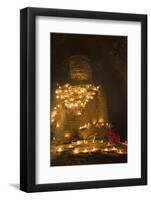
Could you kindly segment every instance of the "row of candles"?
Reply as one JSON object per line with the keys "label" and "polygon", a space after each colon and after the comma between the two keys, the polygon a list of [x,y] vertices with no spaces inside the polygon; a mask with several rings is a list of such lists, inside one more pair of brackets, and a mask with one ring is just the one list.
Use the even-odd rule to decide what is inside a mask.
{"label": "row of candles", "polygon": [[[123,145],[123,149],[122,147],[117,147],[119,146],[116,147],[109,143],[106,144],[102,146],[98,145],[101,143],[99,141],[99,143],[97,142],[96,144],[92,143],[89,145],[84,145],[81,143],[83,143],[83,141],[77,141],[77,142],[73,144],[74,143],[62,145],[56,145],[54,149],[53,147],[53,153],[60,153],[68,151],[71,153],[76,154],[84,153],[88,153],[99,152],[104,153],[121,154],[125,154],[127,153],[126,148],[126,142],[121,145]],[[81,144],[83,145],[82,146],[78,146],[80,145],[81,145]],[[88,144],[86,143],[84,143],[84,144]]]}
{"label": "row of candles", "polygon": [[103,119],[99,119],[98,123],[97,121],[95,121],[91,123],[89,123],[89,122],[80,127],[79,126],[79,130],[80,130],[91,127],[92,125],[96,125],[94,126],[99,128],[104,127],[111,127],[111,123],[107,122],[103,122],[105,121]]}

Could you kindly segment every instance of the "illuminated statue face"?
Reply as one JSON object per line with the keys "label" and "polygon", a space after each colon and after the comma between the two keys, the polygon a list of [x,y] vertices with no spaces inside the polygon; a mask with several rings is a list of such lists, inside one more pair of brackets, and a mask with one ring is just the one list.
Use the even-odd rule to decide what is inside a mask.
{"label": "illuminated statue face", "polygon": [[84,81],[91,81],[92,77],[92,73],[91,68],[89,61],[86,57],[78,55],[77,55],[70,57],[69,64],[69,76],[70,80],[78,82],[79,80],[79,82]]}

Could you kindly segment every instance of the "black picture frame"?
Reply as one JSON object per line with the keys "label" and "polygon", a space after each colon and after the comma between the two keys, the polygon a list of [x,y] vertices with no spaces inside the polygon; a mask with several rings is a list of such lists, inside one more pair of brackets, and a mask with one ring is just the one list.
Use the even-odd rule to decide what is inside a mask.
{"label": "black picture frame", "polygon": [[[28,7],[20,11],[20,190],[27,192],[36,192],[51,191],[64,190],[85,189],[94,188],[117,187],[125,186],[142,185],[147,185],[147,15],[139,14],[132,14],[118,13],[104,12],[84,11],[56,9],[40,8],[36,8]],[[35,156],[36,151],[35,148],[35,103],[36,99],[35,92],[35,73],[36,69],[35,62],[35,20],[37,16],[49,16],[60,17],[77,18],[92,19],[115,20],[135,22],[141,22],[141,156],[141,178],[124,179],[116,180],[106,180],[94,181],[76,182],[65,183],[35,184],[35,173],[36,169]]]}

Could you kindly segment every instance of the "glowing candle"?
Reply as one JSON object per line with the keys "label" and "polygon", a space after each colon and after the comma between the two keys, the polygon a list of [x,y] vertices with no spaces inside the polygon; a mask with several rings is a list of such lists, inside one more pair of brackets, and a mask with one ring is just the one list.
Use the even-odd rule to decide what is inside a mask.
{"label": "glowing candle", "polygon": [[105,148],[104,151],[107,152],[108,152],[108,148]]}
{"label": "glowing candle", "polygon": [[78,110],[77,115],[81,115],[81,112],[79,111]]}
{"label": "glowing candle", "polygon": [[62,146],[61,148],[60,146],[57,150],[57,152],[62,152],[63,150]]}
{"label": "glowing candle", "polygon": [[97,149],[96,148],[92,148],[92,152],[95,152]]}
{"label": "glowing candle", "polygon": [[70,133],[66,133],[64,134],[65,138],[70,138]]}
{"label": "glowing candle", "polygon": [[112,149],[112,151],[116,151],[118,149],[113,146]]}
{"label": "glowing candle", "polygon": [[87,153],[88,151],[89,150],[85,149],[84,148],[83,153]]}
{"label": "glowing candle", "polygon": [[73,145],[69,144],[68,146],[69,148],[73,148]]}
{"label": "glowing candle", "polygon": [[77,144],[78,145],[82,144],[82,141],[78,141],[76,142]]}
{"label": "glowing candle", "polygon": [[123,154],[123,152],[120,148],[117,152],[119,154]]}
{"label": "glowing candle", "polygon": [[74,154],[78,154],[79,153],[78,149],[74,149],[73,152]]}

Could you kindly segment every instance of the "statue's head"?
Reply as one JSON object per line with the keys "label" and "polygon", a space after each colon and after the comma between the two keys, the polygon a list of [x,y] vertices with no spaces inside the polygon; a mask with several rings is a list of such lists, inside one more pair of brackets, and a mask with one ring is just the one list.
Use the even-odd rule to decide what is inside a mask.
{"label": "statue's head", "polygon": [[86,82],[90,82],[92,78],[92,72],[90,62],[90,60],[86,57],[82,55],[74,55],[69,58],[69,79],[74,82],[78,83],[79,81],[79,83]]}

